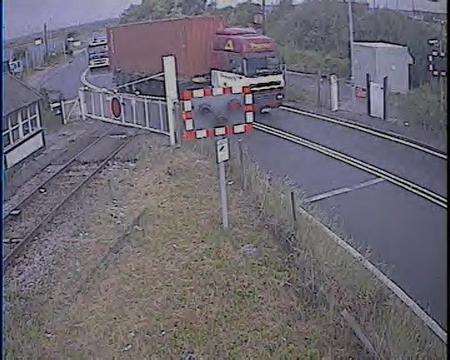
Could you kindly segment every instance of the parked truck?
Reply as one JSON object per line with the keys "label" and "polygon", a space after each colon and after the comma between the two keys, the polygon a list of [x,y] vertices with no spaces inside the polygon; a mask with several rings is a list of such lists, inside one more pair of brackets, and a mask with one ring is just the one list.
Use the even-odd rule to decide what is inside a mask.
{"label": "parked truck", "polygon": [[[275,43],[271,38],[258,34],[256,30],[249,28],[226,27],[224,21],[216,17],[200,16],[123,25],[107,28],[107,34],[110,64],[117,86],[128,82],[162,72],[162,55],[176,55],[179,91],[207,86],[218,87],[240,87],[247,86],[252,89],[256,109],[262,112],[280,106],[284,95],[284,87],[285,83],[282,63]],[[133,85],[133,91],[138,90],[142,93],[162,96],[164,89],[161,80],[154,79]]]}

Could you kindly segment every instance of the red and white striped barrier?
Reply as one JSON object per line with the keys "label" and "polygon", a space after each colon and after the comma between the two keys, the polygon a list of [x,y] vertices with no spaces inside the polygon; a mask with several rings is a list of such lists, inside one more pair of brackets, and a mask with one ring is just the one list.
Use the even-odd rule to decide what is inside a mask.
{"label": "red and white striped barrier", "polygon": [[[213,138],[217,136],[230,136],[240,134],[250,134],[253,129],[253,125],[255,109],[253,101],[253,95],[249,87],[225,87],[223,88],[205,88],[190,90],[186,90],[181,94],[182,112],[182,118],[185,125],[185,133],[183,134],[183,138],[188,141],[198,139],[209,138]],[[194,120],[192,112],[192,98],[203,98],[211,96],[220,96],[229,95],[231,94],[243,94],[244,98],[244,104],[243,108],[244,118],[244,123],[239,124],[219,126],[212,129],[201,129],[195,130]],[[238,108],[242,106],[237,103]]]}

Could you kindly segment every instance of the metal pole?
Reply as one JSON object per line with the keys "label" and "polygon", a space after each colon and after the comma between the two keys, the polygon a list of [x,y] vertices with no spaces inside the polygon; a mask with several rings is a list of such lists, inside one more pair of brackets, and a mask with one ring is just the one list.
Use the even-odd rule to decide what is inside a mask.
{"label": "metal pole", "polygon": [[370,74],[366,73],[366,90],[367,108],[367,112],[370,117],[371,115],[371,95],[370,82],[371,84],[370,78]]}
{"label": "metal pole", "polygon": [[352,13],[351,0],[347,0],[348,4],[348,10],[349,32],[349,52],[350,50],[349,59],[349,78],[350,82],[351,92],[352,105],[354,105],[356,96],[355,93],[354,75],[353,71],[354,51],[353,45],[354,41],[353,34],[353,18]]}
{"label": "metal pole", "polygon": [[222,220],[222,224],[224,229],[228,229],[229,226],[228,221],[228,216],[227,195],[226,189],[225,168],[225,162],[222,162],[218,164],[219,172],[219,178],[220,192],[221,200]]}
{"label": "metal pole", "polygon": [[242,146],[242,141],[240,138],[238,141],[239,156],[239,160],[241,169],[241,175],[240,173],[241,179],[241,187],[244,191],[246,187],[245,179],[246,180],[245,170],[244,157]]}
{"label": "metal pole", "polygon": [[291,208],[292,212],[293,226],[294,230],[297,230],[297,217],[296,210],[295,195],[294,191],[291,191],[291,198],[290,196],[291,202]]}
{"label": "metal pole", "polygon": [[350,79],[353,83],[353,78],[354,76],[352,66],[354,56],[353,53],[353,41],[354,43],[353,34],[353,19],[352,14],[351,1],[347,0],[348,4],[348,11],[349,31],[349,36],[350,56],[350,63],[349,61],[350,67]]}
{"label": "metal pole", "polygon": [[387,119],[388,95],[388,78],[386,75],[383,79],[383,120],[385,120]]}

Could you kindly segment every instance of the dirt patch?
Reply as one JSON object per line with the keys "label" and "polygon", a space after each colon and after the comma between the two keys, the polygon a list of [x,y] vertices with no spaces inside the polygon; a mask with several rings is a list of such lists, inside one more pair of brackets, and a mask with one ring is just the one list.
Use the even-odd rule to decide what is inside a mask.
{"label": "dirt patch", "polygon": [[[315,301],[297,296],[291,284],[298,280],[298,271],[288,266],[288,259],[262,221],[257,210],[237,185],[230,185],[230,217],[232,228],[229,232],[221,232],[216,169],[211,162],[188,149],[171,150],[153,138],[142,138],[130,156],[111,164],[68,211],[63,220],[56,221],[46,236],[46,243],[54,244],[37,266],[30,247],[28,262],[8,278],[7,358],[100,358],[104,359],[123,358],[218,358],[361,358],[363,352],[348,328],[342,327],[340,319],[316,297]],[[44,243],[34,243],[37,248]]]}

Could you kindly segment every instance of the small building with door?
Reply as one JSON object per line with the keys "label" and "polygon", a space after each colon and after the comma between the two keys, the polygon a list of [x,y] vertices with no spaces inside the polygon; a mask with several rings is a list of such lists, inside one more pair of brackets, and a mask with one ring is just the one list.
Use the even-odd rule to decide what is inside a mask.
{"label": "small building with door", "polygon": [[3,72],[3,81],[4,91],[2,111],[2,127],[4,163],[5,169],[9,169],[15,166],[34,153],[45,146],[44,132],[42,127],[41,106],[42,96],[35,90],[30,87],[7,72]]}
{"label": "small building with door", "polygon": [[383,78],[388,76],[388,85],[389,91],[396,93],[407,93],[410,88],[410,67],[413,63],[413,59],[409,52],[408,47],[396,44],[381,42],[354,42],[353,51],[352,71],[354,78],[355,85],[359,87],[366,88],[366,74],[369,74],[371,81],[379,84],[383,84]]}

